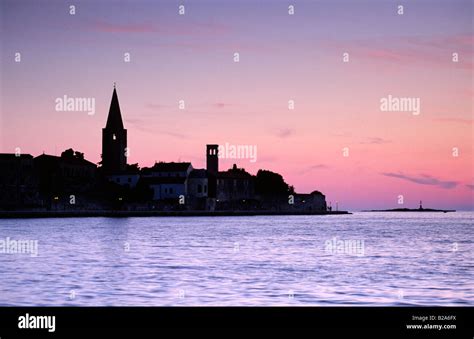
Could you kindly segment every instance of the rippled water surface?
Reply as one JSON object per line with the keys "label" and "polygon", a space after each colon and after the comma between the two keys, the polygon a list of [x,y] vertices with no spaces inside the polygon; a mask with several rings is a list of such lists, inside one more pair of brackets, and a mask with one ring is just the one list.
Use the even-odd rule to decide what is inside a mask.
{"label": "rippled water surface", "polygon": [[[356,213],[352,215],[326,216],[187,217],[131,218],[85,218],[0,220],[0,240],[38,240],[38,255],[11,253],[0,253],[0,305],[147,305],[151,306],[172,305],[474,305],[474,229],[472,212],[450,213]],[[340,247],[341,241],[356,241],[359,247]]]}

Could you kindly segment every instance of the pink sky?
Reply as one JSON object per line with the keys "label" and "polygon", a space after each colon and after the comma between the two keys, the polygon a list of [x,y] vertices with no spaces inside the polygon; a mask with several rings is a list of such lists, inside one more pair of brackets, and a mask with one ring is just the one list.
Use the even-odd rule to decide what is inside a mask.
{"label": "pink sky", "polygon": [[[157,161],[191,161],[196,168],[205,167],[205,147],[206,143],[257,145],[258,162],[222,160],[220,168],[225,169],[235,163],[253,173],[262,168],[280,172],[299,192],[322,191],[333,204],[338,200],[340,208],[351,209],[397,207],[398,194],[405,195],[405,207],[416,207],[420,199],[428,207],[473,209],[473,36],[469,16],[464,13],[470,2],[454,1],[451,8],[445,4],[429,9],[419,4],[411,9],[427,16],[422,22],[411,15],[399,17],[391,6],[376,7],[378,16],[362,9],[329,6],[313,12],[311,5],[297,18],[288,17],[280,7],[270,8],[263,17],[262,9],[255,10],[244,20],[233,12],[246,11],[245,5],[230,5],[217,9],[191,8],[184,17],[177,16],[174,9],[162,5],[153,12],[131,4],[137,10],[115,9],[113,14],[84,4],[73,18],[62,8],[35,8],[33,4],[2,7],[5,22],[2,27],[2,102],[0,152],[13,153],[16,146],[35,156],[43,152],[57,154],[69,147],[85,152],[86,158],[94,162],[100,161],[101,131],[105,124],[112,92],[112,83],[116,82],[124,123],[128,130],[129,162],[147,166]],[[96,115],[90,116],[83,112],[55,112],[54,99],[64,96],[96,98]],[[421,113],[417,116],[407,112],[381,112],[380,98],[390,95],[398,97],[415,97],[421,99]],[[15,16],[33,16],[19,27]],[[123,63],[123,52],[131,52],[131,63]],[[349,13],[362,15],[365,20],[350,20]],[[22,62],[15,63],[13,54],[22,51]],[[460,62],[452,63],[452,52],[460,53]],[[342,63],[343,52],[350,52],[350,62]],[[179,99],[185,100],[186,110],[178,110]],[[232,60],[236,50],[242,57],[238,64]],[[287,102],[295,99],[295,110],[288,110]],[[453,146],[459,148],[459,157],[452,157]],[[343,147],[349,147],[349,157],[343,157]],[[151,14],[160,15],[160,20],[152,20]],[[322,9],[333,14],[329,20]]]}

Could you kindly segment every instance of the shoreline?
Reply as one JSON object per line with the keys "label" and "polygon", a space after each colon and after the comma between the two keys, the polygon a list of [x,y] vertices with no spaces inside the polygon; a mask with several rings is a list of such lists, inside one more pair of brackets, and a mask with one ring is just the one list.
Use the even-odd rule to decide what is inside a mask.
{"label": "shoreline", "polygon": [[109,217],[113,218],[136,217],[198,217],[203,216],[207,217],[240,216],[268,216],[291,215],[348,215],[353,213],[346,211],[315,211],[311,212],[307,211],[123,211],[101,210],[94,210],[90,211],[0,211],[0,219],[13,219],[17,218],[21,219],[32,218],[71,218],[94,217]]}
{"label": "shoreline", "polygon": [[449,210],[429,209],[392,209],[390,210],[363,210],[360,212],[414,212],[418,213],[425,212],[440,212],[445,213],[452,212],[456,212],[456,210]]}

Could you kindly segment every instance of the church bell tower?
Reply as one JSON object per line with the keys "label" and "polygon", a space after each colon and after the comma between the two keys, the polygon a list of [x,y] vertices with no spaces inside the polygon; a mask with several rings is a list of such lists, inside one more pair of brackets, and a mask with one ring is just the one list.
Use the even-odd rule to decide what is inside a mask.
{"label": "church bell tower", "polygon": [[102,166],[105,172],[109,174],[122,172],[126,169],[127,161],[126,157],[127,147],[127,131],[124,127],[123,123],[116,89],[114,83],[114,88],[106,125],[102,130]]}

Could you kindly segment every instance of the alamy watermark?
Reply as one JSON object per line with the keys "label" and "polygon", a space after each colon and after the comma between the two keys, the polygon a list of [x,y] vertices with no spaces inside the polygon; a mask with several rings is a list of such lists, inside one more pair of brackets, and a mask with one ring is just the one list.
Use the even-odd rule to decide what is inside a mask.
{"label": "alamy watermark", "polygon": [[50,332],[55,332],[55,316],[47,316],[31,315],[27,313],[23,316],[18,316],[18,329],[46,329]]}
{"label": "alamy watermark", "polygon": [[225,159],[249,159],[250,163],[255,163],[257,160],[257,145],[235,145],[227,143],[218,146],[218,158]]}
{"label": "alamy watermark", "polygon": [[87,97],[69,97],[65,94],[63,97],[59,97],[54,100],[56,104],[55,109],[56,111],[71,112],[87,112],[88,115],[95,115],[95,98]]}
{"label": "alamy watermark", "polygon": [[380,100],[380,110],[384,112],[410,112],[414,115],[419,115],[421,111],[420,102],[420,98],[416,97],[397,97],[390,95],[386,97],[382,97]]}
{"label": "alamy watermark", "polygon": [[15,240],[8,237],[4,239],[0,238],[0,254],[30,254],[31,257],[37,257],[38,253],[38,240],[31,240],[27,239],[23,240]]}
{"label": "alamy watermark", "polygon": [[336,238],[338,237],[334,237],[325,241],[325,249],[326,253],[333,254],[345,254],[359,256],[365,256],[365,249],[364,240],[350,239],[343,240]]}

